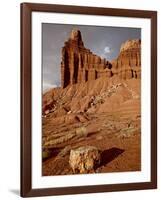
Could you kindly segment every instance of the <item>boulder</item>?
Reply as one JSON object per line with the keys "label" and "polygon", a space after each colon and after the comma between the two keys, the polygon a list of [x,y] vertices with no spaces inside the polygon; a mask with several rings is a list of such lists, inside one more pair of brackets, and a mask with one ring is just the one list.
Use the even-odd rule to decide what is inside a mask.
{"label": "boulder", "polygon": [[96,147],[92,146],[83,146],[76,149],[70,151],[69,162],[70,165],[73,171],[73,173],[79,173],[83,174],[84,173],[88,173],[93,172],[100,163],[101,159],[101,155],[99,150]]}

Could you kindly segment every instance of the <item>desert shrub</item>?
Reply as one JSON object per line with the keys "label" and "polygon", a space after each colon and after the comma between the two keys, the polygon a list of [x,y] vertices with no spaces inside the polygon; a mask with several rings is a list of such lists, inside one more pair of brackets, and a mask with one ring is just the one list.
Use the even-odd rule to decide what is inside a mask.
{"label": "desert shrub", "polygon": [[47,149],[43,149],[42,154],[42,159],[44,160],[50,157],[51,157],[51,151]]}
{"label": "desert shrub", "polygon": [[85,136],[85,138],[88,134],[86,127],[83,126],[76,129],[76,135],[80,137],[83,136]]}

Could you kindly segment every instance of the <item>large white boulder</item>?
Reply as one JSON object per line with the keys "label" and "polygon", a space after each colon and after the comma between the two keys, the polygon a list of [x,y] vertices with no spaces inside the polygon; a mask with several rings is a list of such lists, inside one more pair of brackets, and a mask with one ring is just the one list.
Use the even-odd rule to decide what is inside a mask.
{"label": "large white boulder", "polygon": [[92,146],[83,146],[76,149],[70,151],[69,162],[70,165],[74,173],[87,173],[94,172],[95,168],[100,164],[101,156],[100,152],[96,147]]}

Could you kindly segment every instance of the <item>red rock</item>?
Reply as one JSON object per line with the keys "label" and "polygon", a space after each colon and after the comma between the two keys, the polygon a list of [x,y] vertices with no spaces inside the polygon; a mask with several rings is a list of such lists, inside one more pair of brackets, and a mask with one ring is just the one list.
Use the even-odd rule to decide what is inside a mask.
{"label": "red rock", "polygon": [[112,75],[111,70],[107,71],[111,64],[107,61],[104,59],[102,59],[98,56],[93,54],[90,50],[85,48],[82,39],[81,32],[78,30],[73,29],[71,33],[70,37],[67,42],[66,40],[64,47],[62,49],[61,73],[61,83],[62,87],[65,87],[71,84],[79,83],[97,79],[98,78],[102,76],[104,76],[111,77]]}
{"label": "red rock", "polygon": [[122,79],[141,78],[141,40],[137,39],[135,40],[129,40],[122,44],[120,49],[120,53],[117,59],[113,60],[112,63],[112,71],[113,75],[117,75]]}
{"label": "red rock", "polygon": [[111,63],[105,59],[102,59],[98,56],[92,53],[89,49],[85,48],[82,40],[81,31],[73,29],[71,33],[70,38],[66,41],[64,46],[62,49],[61,73],[61,83],[62,87],[66,87],[70,84],[74,84],[88,81],[98,79],[96,78],[105,77],[109,78],[115,75],[122,79],[141,78],[141,40],[138,39],[134,40],[129,40],[122,44],[120,49],[120,53],[117,59],[113,60]]}

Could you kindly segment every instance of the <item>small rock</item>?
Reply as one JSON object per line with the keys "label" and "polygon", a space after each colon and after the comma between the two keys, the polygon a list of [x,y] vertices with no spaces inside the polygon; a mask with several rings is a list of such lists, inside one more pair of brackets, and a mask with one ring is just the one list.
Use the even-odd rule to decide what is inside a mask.
{"label": "small rock", "polygon": [[67,112],[67,114],[71,114],[73,112],[71,110]]}
{"label": "small rock", "polygon": [[103,138],[103,136],[102,135],[98,135],[97,137],[96,135],[96,140],[102,140]]}
{"label": "small rock", "polygon": [[45,115],[49,114],[50,112],[51,111],[47,110],[45,111]]}
{"label": "small rock", "polygon": [[98,166],[100,164],[101,156],[100,152],[96,147],[90,146],[83,146],[76,149],[70,151],[69,163],[74,173],[88,173],[95,170],[96,166]]}

